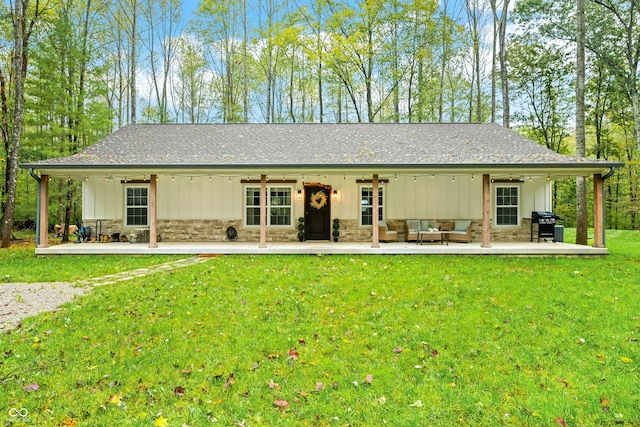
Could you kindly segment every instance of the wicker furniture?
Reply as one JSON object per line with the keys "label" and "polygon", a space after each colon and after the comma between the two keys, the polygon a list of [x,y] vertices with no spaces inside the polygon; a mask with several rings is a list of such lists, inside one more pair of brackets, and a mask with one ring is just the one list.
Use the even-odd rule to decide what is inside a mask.
{"label": "wicker furniture", "polygon": [[465,242],[467,243],[472,241],[471,226],[471,220],[456,220],[451,223],[446,223],[441,226],[441,230],[445,231],[449,231],[449,242]]}
{"label": "wicker furniture", "polygon": [[405,221],[405,235],[406,241],[418,241],[421,236],[421,233],[425,233],[422,236],[422,240],[435,241],[441,240],[439,230],[440,224],[433,220],[419,219],[409,219]]}
{"label": "wicker furniture", "polygon": [[386,221],[379,221],[378,225],[379,231],[379,240],[385,242],[394,241],[398,242],[398,238],[397,231],[393,231],[389,230]]}

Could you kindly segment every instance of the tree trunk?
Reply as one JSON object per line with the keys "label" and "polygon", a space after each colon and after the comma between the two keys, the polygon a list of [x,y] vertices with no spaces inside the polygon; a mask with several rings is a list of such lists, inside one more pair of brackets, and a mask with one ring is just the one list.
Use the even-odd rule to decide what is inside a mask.
{"label": "tree trunk", "polygon": [[137,108],[137,88],[136,84],[137,64],[137,14],[138,4],[137,0],[134,0],[131,10],[132,16],[132,20],[131,37],[130,41],[131,45],[131,54],[130,63],[131,65],[129,78],[130,92],[130,124],[136,124]]}
{"label": "tree trunk", "polygon": [[14,7],[13,25],[14,49],[12,61],[14,93],[13,130],[7,154],[7,167],[6,199],[2,219],[2,248],[8,248],[11,242],[16,196],[19,152],[20,148],[22,127],[23,103],[24,99],[23,92],[24,80],[27,69],[27,48],[29,36],[27,29],[26,15],[28,8],[28,0],[16,0]]}
{"label": "tree trunk", "polygon": [[[576,155],[579,157],[586,157],[585,116],[585,43],[584,0],[577,0],[577,30],[576,69],[577,73],[576,80]],[[576,183],[576,244],[586,245],[588,242],[588,224],[587,193],[585,177],[578,177]]]}

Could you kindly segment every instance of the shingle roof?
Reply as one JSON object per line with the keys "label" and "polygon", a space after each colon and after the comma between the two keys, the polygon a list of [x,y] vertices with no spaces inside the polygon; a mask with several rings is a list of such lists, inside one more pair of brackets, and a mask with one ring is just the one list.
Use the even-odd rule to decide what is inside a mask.
{"label": "shingle roof", "polygon": [[[595,160],[563,156],[497,124],[196,124],[138,124],[125,126],[78,154],[21,165],[34,168],[121,167],[246,167],[271,166],[300,168],[306,165],[334,167],[378,165],[403,167],[416,166],[461,165],[535,165],[601,164]],[[602,161],[602,168],[615,164]]]}

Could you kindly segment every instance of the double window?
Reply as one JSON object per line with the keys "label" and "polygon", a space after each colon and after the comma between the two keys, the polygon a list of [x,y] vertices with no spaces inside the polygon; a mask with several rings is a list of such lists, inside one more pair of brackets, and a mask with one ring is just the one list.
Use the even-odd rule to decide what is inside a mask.
{"label": "double window", "polygon": [[125,189],[126,193],[125,210],[125,227],[147,227],[149,224],[149,186],[126,186]]}
{"label": "double window", "polygon": [[[374,213],[373,208],[373,200],[374,195],[372,186],[363,186],[360,191],[361,197],[361,207],[360,226],[371,226],[373,223],[373,217]],[[378,220],[384,220],[384,187],[379,185],[378,192]]]}
{"label": "double window", "polygon": [[[292,226],[292,187],[271,187],[267,186],[267,207],[266,224],[269,226]],[[246,187],[245,196],[245,222],[247,226],[260,226],[260,187]]]}
{"label": "double window", "polygon": [[515,226],[519,225],[520,211],[520,187],[512,185],[495,185],[495,222],[497,226]]}

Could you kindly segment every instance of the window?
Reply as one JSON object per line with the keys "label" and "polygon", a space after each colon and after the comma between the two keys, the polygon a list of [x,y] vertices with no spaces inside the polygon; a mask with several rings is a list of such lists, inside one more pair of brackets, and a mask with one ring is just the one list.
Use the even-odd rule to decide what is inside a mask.
{"label": "window", "polygon": [[[361,189],[361,216],[360,225],[365,226],[371,226],[373,223],[373,187],[363,187]],[[379,206],[378,215],[378,220],[383,220],[384,204],[384,187],[380,186],[378,190],[378,202]]]}
{"label": "window", "polygon": [[[267,187],[267,225],[274,226],[288,226],[292,225],[292,187]],[[246,213],[245,222],[247,226],[260,226],[260,187],[246,187]]]}
{"label": "window", "polygon": [[149,224],[148,216],[149,212],[149,207],[148,186],[125,186],[126,196],[126,201],[125,205],[126,213],[126,219],[125,226],[130,227],[147,227]]}
{"label": "window", "polygon": [[519,196],[520,190],[519,186],[507,185],[499,185],[495,187],[495,194],[496,198],[495,203],[495,220],[497,226],[515,226],[519,225],[520,212],[520,205]]}

